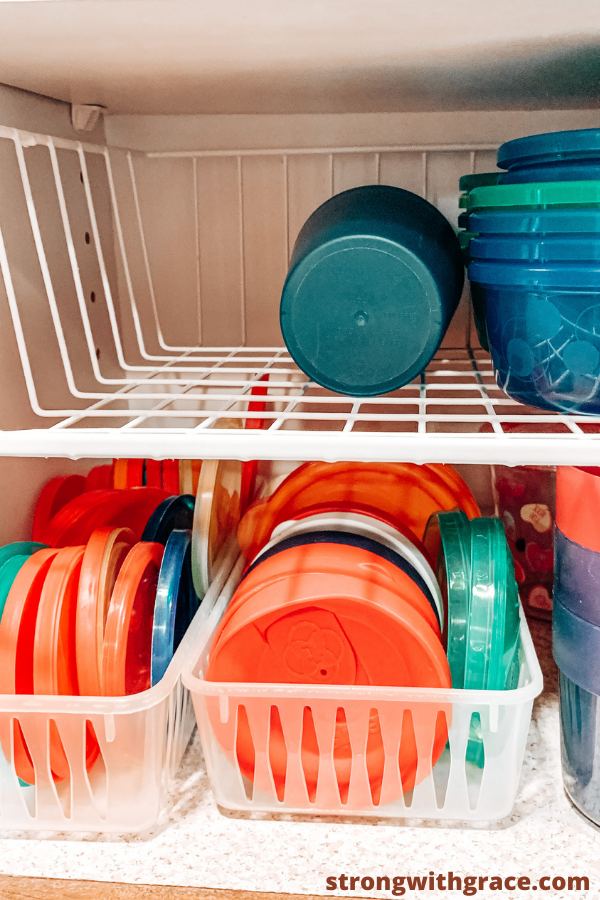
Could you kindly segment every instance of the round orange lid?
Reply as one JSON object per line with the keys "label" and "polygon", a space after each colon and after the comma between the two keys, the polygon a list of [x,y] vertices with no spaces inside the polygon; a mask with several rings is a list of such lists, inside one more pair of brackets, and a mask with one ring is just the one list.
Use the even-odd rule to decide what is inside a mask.
{"label": "round orange lid", "polygon": [[256,502],[246,512],[238,529],[238,538],[241,550],[247,559],[252,559],[269,538],[274,527],[284,521],[295,517],[298,512],[325,504],[331,509],[341,502],[367,514],[385,513],[388,522],[396,527],[403,524],[418,540],[422,538],[429,515],[440,509],[451,509],[457,506],[467,506],[469,515],[478,513],[477,505],[468,488],[456,473],[450,474],[445,467],[422,466],[407,463],[311,462],[300,466],[285,479],[269,499]]}
{"label": "round orange lid", "polygon": [[82,695],[100,696],[102,692],[101,671],[105,624],[113,588],[122,565],[135,540],[131,529],[106,526],[93,532],[85,550],[82,562],[77,603],[76,630],[76,653],[79,690]]}
{"label": "round orange lid", "polygon": [[144,542],[134,545],[122,565],[113,590],[105,626],[102,666],[102,694],[112,696],[119,696],[140,692],[151,687],[151,646],[153,617],[159,571],[164,551],[162,543]]}

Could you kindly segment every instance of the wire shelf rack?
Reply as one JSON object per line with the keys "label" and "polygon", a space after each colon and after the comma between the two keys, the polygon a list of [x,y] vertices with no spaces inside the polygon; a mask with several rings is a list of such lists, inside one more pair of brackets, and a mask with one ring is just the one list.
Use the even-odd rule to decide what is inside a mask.
{"label": "wire shelf rack", "polygon": [[[0,348],[13,363],[0,407],[0,456],[26,456],[284,459],[351,459],[523,464],[593,464],[599,456],[600,419],[539,412],[513,402],[497,387],[488,355],[472,348],[443,349],[417,380],[392,394],[374,398],[353,398],[332,394],[305,378],[284,348],[269,346],[184,346],[167,341],[156,299],[132,152],[0,127],[0,180],[5,202],[0,213],[0,270],[5,293],[0,292]],[[327,193],[335,191],[335,155],[368,154],[378,180],[385,155],[418,154],[423,194],[427,193],[429,153],[463,153],[474,171],[477,154],[491,148],[445,147],[352,148],[301,150],[303,157],[325,157],[331,173]],[[286,264],[290,251],[288,162],[295,150],[261,152],[282,162]],[[242,160],[262,155],[254,150],[234,153],[240,198],[244,193]],[[20,410],[4,416],[7,397],[20,397]],[[100,303],[93,309],[97,294],[90,292],[90,250]],[[244,247],[244,205],[240,199],[238,239]],[[198,176],[196,162],[203,154],[170,154],[192,158],[194,185]],[[138,296],[139,270],[145,275],[145,301]],[[206,158],[231,158],[231,153],[204,152]],[[243,308],[245,279],[243,265],[239,290]],[[85,229],[86,250],[75,237]],[[119,270],[119,291],[111,267]]]}

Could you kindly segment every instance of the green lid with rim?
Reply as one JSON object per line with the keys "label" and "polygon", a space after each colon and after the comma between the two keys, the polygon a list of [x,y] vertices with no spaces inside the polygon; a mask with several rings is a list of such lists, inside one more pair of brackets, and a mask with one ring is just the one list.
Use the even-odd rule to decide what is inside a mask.
{"label": "green lid with rim", "polygon": [[518,184],[508,184],[485,186],[473,189],[470,193],[459,198],[459,205],[471,211],[478,209],[520,208],[524,209],[556,207],[600,207],[600,181],[572,181],[570,182],[545,182]]}

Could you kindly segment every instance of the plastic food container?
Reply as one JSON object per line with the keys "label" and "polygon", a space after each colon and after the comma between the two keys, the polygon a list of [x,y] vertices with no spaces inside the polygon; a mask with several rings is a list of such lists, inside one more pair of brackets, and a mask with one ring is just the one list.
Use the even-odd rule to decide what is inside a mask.
{"label": "plastic food container", "polygon": [[574,805],[587,817],[597,825],[600,825],[600,698],[597,693],[589,691],[568,678],[564,673],[559,672],[559,685],[561,737],[561,756],[564,787],[568,796]]}
{"label": "plastic food container", "polygon": [[[213,792],[221,807],[247,811],[374,816],[379,818],[416,817],[427,819],[472,821],[501,819],[510,813],[516,795],[533,701],[542,689],[542,677],[525,620],[522,616],[519,652],[520,666],[519,686],[516,690],[498,691],[328,685],[220,683],[204,681],[208,663],[208,642],[198,639],[187,657],[184,682],[192,694],[203,749]],[[393,748],[386,758],[381,781],[374,799],[364,750],[375,715],[385,747]],[[336,777],[335,725],[343,715],[347,724],[351,755],[351,774],[346,797],[341,798]],[[415,789],[403,795],[397,753],[404,728],[412,728],[418,759]],[[286,759],[285,780],[276,791],[270,755],[269,733],[272,722],[284,736]],[[251,732],[254,749],[253,782],[244,776],[236,751],[236,731],[238,720]],[[318,738],[319,765],[316,789],[309,791],[302,763],[303,737],[305,733]],[[471,722],[480,718],[484,755],[483,770],[471,762],[465,762]],[[240,560],[209,619],[215,631],[238,584],[244,564]],[[440,715],[449,723],[448,745],[431,771],[433,738]],[[211,721],[215,715],[230,737],[227,748],[217,739]]]}
{"label": "plastic food container", "polygon": [[528,405],[548,410],[596,415],[600,414],[600,266],[592,264],[502,262],[477,260],[469,266],[470,279],[484,288],[486,321],[492,359],[498,385],[511,397]]}
{"label": "plastic food container", "polygon": [[[0,824],[3,829],[34,831],[137,832],[153,826],[166,805],[168,790],[193,730],[194,721],[188,692],[180,682],[183,663],[192,646],[198,650],[210,637],[213,627],[208,621],[215,602],[231,570],[238,549],[233,544],[224,556],[219,574],[161,680],[152,688],[136,695],[120,697],[101,697],[4,694],[0,696],[0,726],[3,745],[11,745],[11,728],[19,728],[36,770],[35,785],[25,785],[19,780],[12,764],[0,757]],[[61,748],[68,766],[67,776],[56,783],[50,775],[50,753]],[[96,760],[89,766],[90,745],[97,741]]]}
{"label": "plastic food container", "polygon": [[582,546],[566,537],[559,528],[555,529],[555,546],[556,568],[555,580],[557,589],[566,607],[582,618],[600,627],[600,553]]}
{"label": "plastic food container", "polygon": [[575,234],[586,236],[594,235],[600,233],[600,210],[595,208],[561,209],[550,208],[546,209],[520,210],[482,210],[468,216],[468,222],[472,233],[481,236],[485,235],[523,237],[554,235],[566,236]]}
{"label": "plastic food container", "polygon": [[558,667],[569,678],[589,691],[600,694],[600,627],[582,618],[569,608],[569,601],[563,597],[559,590],[555,588],[553,615],[553,656]]}
{"label": "plastic food container", "polygon": [[464,279],[461,251],[452,227],[440,212],[420,196],[395,187],[372,185],[346,191],[328,200],[310,216],[298,236],[281,298],[280,321],[283,337],[293,359],[308,376],[322,386],[338,393],[360,396],[376,396],[402,387],[424,369],[437,350],[459,302]]}
{"label": "plastic food container", "polygon": [[600,178],[600,129],[586,129],[534,135],[506,142],[498,149],[498,164],[499,168],[508,170],[500,175],[499,183],[549,182],[577,180],[592,180]]}

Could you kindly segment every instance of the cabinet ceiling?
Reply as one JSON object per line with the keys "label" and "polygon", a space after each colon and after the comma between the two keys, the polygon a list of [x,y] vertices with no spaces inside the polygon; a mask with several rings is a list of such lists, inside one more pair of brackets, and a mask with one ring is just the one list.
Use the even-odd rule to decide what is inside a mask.
{"label": "cabinet ceiling", "polygon": [[10,0],[0,3],[0,82],[66,101],[106,106],[110,113],[287,113],[594,107],[600,99],[600,3],[596,0],[505,0],[500,4],[482,0],[410,0],[126,0]]}

